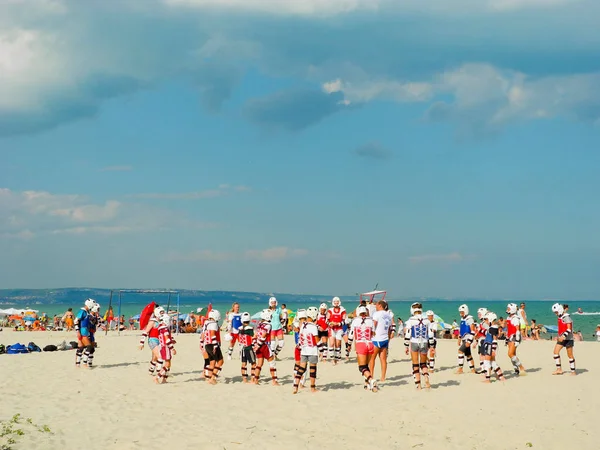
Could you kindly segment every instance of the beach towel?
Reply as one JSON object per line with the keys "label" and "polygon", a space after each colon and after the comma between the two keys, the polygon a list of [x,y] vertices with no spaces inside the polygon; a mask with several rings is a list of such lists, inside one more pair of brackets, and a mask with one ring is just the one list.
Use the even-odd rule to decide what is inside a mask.
{"label": "beach towel", "polygon": [[42,351],[40,347],[35,344],[34,342],[30,342],[27,347],[27,349],[31,352],[40,352]]}
{"label": "beach towel", "polygon": [[9,354],[18,354],[29,353],[28,349],[23,344],[17,343],[12,345],[11,345],[6,348],[6,353]]}
{"label": "beach towel", "polygon": [[55,345],[49,344],[50,345],[46,345],[43,349],[44,352],[48,352],[57,351],[58,349],[59,348]]}

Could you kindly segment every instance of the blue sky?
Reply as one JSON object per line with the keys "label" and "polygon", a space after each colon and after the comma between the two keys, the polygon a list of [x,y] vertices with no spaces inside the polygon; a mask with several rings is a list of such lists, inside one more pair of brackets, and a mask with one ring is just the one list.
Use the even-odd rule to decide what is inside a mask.
{"label": "blue sky", "polygon": [[9,0],[0,9],[0,287],[156,287],[345,294],[371,289],[377,281],[394,299],[408,296],[600,299],[600,211],[596,203],[600,185],[600,2],[588,0],[328,0],[137,0],[79,2],[64,0]]}

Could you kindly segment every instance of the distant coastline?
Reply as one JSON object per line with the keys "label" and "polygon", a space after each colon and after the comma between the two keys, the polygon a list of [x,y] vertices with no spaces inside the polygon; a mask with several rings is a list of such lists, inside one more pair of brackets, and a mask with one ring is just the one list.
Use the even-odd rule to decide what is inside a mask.
{"label": "distant coastline", "polygon": [[[283,302],[304,301],[329,301],[333,295],[329,294],[314,294],[235,291],[214,291],[190,289],[163,289],[159,288],[135,289],[121,288],[125,290],[142,290],[147,292],[143,294],[139,294],[128,292],[123,294],[123,301],[136,303],[145,299],[159,298],[169,296],[165,293],[160,293],[151,291],[169,290],[178,291],[181,301],[192,299],[196,300],[204,298],[208,301],[230,300],[237,298],[244,301],[264,301],[266,297],[274,295]],[[32,305],[63,304],[73,302],[79,303],[82,298],[90,297],[100,299],[109,299],[111,289],[101,288],[90,288],[86,287],[78,288],[67,287],[67,288],[33,289],[0,289],[0,305],[17,305],[21,306]],[[591,299],[550,299],[546,298],[538,299],[486,298],[466,297],[462,298],[418,297],[396,297],[390,292],[388,296],[389,301],[407,302],[412,301],[446,301],[450,302],[461,301],[467,302],[476,301],[509,301],[513,300],[524,301],[542,301],[577,302],[598,301]],[[357,300],[356,294],[342,295],[337,294],[344,300]],[[118,295],[118,289],[113,289],[113,296]]]}

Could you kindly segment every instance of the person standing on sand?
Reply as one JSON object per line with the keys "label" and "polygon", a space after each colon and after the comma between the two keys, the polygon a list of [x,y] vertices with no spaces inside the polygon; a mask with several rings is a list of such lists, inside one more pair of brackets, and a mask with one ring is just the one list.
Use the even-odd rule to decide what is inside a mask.
{"label": "person standing on sand", "polygon": [[72,308],[68,308],[68,309],[65,313],[62,319],[66,328],[66,331],[72,331],[74,326],[74,315],[72,311]]}
{"label": "person standing on sand", "polygon": [[528,329],[528,324],[527,317],[525,309],[526,306],[524,302],[520,304],[520,307],[518,311],[518,315],[520,320],[520,331],[523,338],[524,339],[528,338],[529,336],[527,331]]}
{"label": "person standing on sand", "polygon": [[483,368],[484,363],[483,352],[483,344],[489,325],[485,317],[488,311],[486,308],[478,308],[478,318],[480,321],[477,327],[477,332],[475,336],[475,340],[477,345],[478,354],[480,361],[480,365],[479,369],[477,373],[483,373],[484,369]]}
{"label": "person standing on sand", "polygon": [[569,314],[565,312],[564,307],[557,303],[552,306],[552,312],[558,317],[558,336],[554,350],[554,358],[556,369],[553,373],[553,375],[559,375],[563,374],[560,353],[563,347],[566,349],[569,360],[570,369],[572,375],[576,375],[576,371],[575,360],[573,350],[574,346],[573,327],[573,321]]}
{"label": "person standing on sand", "polygon": [[205,323],[200,338],[203,343],[204,349],[204,354],[205,362],[208,360],[208,368],[205,363],[204,371],[205,380],[210,384],[216,384],[218,376],[224,362],[220,344],[221,344],[219,324],[218,323],[221,317],[218,310],[212,310],[208,315],[208,319]]}
{"label": "person standing on sand", "polygon": [[158,330],[163,315],[167,315],[161,306],[156,306],[153,311],[151,316],[146,326],[142,331],[142,337],[139,343],[139,350],[143,350],[146,339],[148,339],[148,345],[151,350],[151,359],[148,370],[150,376],[154,376],[162,367],[163,362],[160,355],[160,351],[159,347],[160,343],[159,339]]}
{"label": "person standing on sand", "polygon": [[393,323],[393,319],[385,308],[387,304],[385,301],[378,301],[376,304],[376,310],[372,317],[375,330],[373,338],[374,352],[373,356],[369,364],[369,370],[374,376],[374,368],[377,357],[379,356],[381,367],[381,375],[380,380],[381,382],[385,381],[387,369],[387,359],[389,344],[391,337],[391,324]]}
{"label": "person standing on sand", "polygon": [[459,330],[459,337],[458,366],[457,374],[463,374],[463,367],[465,355],[469,366],[469,370],[473,373],[475,373],[474,364],[471,347],[476,330],[473,317],[469,313],[468,305],[464,304],[459,307],[459,312],[461,319]]}
{"label": "person standing on sand", "polygon": [[300,361],[295,372],[293,387],[293,394],[297,394],[300,381],[305,373],[308,365],[309,367],[310,387],[312,392],[317,392],[316,383],[318,356],[317,340],[318,338],[318,329],[314,322],[318,316],[318,311],[316,307],[309,307],[302,316],[306,317],[300,317],[298,346],[300,349]]}
{"label": "person standing on sand", "polygon": [[271,326],[270,347],[272,352],[275,359],[278,360],[277,354],[283,349],[285,343],[283,333],[283,329],[281,321],[282,309],[278,305],[277,299],[274,297],[270,297],[269,302],[269,309],[271,312]]}
{"label": "person standing on sand", "polygon": [[406,355],[410,354],[412,362],[412,372],[417,390],[421,390],[421,376],[423,376],[425,384],[425,388],[430,389],[430,385],[427,358],[429,347],[434,344],[434,336],[428,319],[422,316],[422,304],[417,302],[411,305],[411,316],[406,323],[405,341]]}
{"label": "person standing on sand", "polygon": [[248,379],[247,364],[250,363],[251,367],[250,372],[251,382],[254,382],[255,371],[256,367],[256,355],[253,348],[254,328],[250,325],[251,317],[248,312],[244,312],[241,316],[242,326],[239,330],[239,340],[241,348],[241,368],[242,380],[244,383],[248,383]]}
{"label": "person standing on sand", "polygon": [[77,333],[78,345],[76,352],[76,367],[80,367],[82,356],[85,352],[86,359],[96,351],[90,339],[90,315],[91,309],[95,306],[96,302],[93,299],[89,298],[85,301],[84,305],[78,313],[74,321],[74,327]]}
{"label": "person standing on sand", "polygon": [[346,318],[346,310],[341,305],[341,301],[339,297],[334,297],[332,300],[332,307],[327,312],[327,322],[329,330],[329,343],[328,348],[334,365],[341,361],[341,349],[343,337],[343,324]]}
{"label": "person standing on sand", "polygon": [[435,368],[435,363],[437,340],[436,335],[438,327],[433,310],[429,310],[425,313],[428,320],[429,320],[431,332],[433,339],[430,343],[428,351],[428,363],[429,373],[433,373]]}
{"label": "person standing on sand", "polygon": [[171,360],[173,355],[176,355],[176,351],[174,347],[175,342],[172,338],[170,327],[170,316],[167,314],[163,314],[158,327],[159,351],[163,363],[162,367],[155,378],[155,382],[158,384],[166,383],[168,378],[171,366]]}
{"label": "person standing on sand", "polygon": [[240,307],[239,303],[234,302],[231,309],[228,313],[226,318],[227,324],[227,334],[225,340],[229,342],[227,353],[227,359],[231,360],[235,344],[239,339],[239,330],[242,326]]}
{"label": "person standing on sand", "polygon": [[327,313],[327,303],[322,303],[319,307],[319,313],[316,322],[319,334],[318,335],[318,349],[321,361],[326,363],[328,356],[328,336]]}
{"label": "person standing on sand", "polygon": [[265,360],[269,361],[270,371],[273,385],[279,386],[277,375],[276,364],[275,358],[271,350],[271,337],[272,309],[265,309],[260,313],[261,320],[257,326],[256,331],[256,335],[254,339],[254,349],[257,359],[256,369],[254,380],[254,384],[259,384],[260,380],[260,374]]}
{"label": "person standing on sand", "polygon": [[485,375],[484,383],[491,383],[491,372],[493,370],[497,379],[501,381],[506,381],[506,380],[501,369],[496,362],[496,355],[498,344],[499,329],[496,314],[492,312],[487,312],[484,317],[484,321],[487,326],[487,332],[484,339],[483,346],[483,361],[484,359],[483,372]]}
{"label": "person standing on sand", "polygon": [[355,343],[355,349],[357,357],[358,368],[365,380],[364,389],[369,390],[373,392],[377,392],[378,388],[369,369],[369,363],[373,357],[374,347],[372,340],[374,332],[374,325],[373,321],[369,316],[369,312],[366,306],[359,306],[357,309],[357,316],[353,321],[351,325],[351,336],[353,336]]}
{"label": "person standing on sand", "polygon": [[[90,341],[92,345],[96,348],[97,344],[95,340],[95,334],[99,320],[100,305],[96,301],[94,305],[91,309],[89,316],[89,323]],[[94,355],[89,353],[85,351],[82,357],[81,364],[85,365],[89,368],[92,368]]]}
{"label": "person standing on sand", "polygon": [[514,368],[515,373],[517,376],[526,374],[525,369],[516,355],[518,347],[522,341],[521,328],[520,329],[521,321],[517,313],[517,305],[513,303],[507,304],[507,311],[508,316],[506,320],[507,329],[506,338],[506,343],[508,346],[508,355]]}

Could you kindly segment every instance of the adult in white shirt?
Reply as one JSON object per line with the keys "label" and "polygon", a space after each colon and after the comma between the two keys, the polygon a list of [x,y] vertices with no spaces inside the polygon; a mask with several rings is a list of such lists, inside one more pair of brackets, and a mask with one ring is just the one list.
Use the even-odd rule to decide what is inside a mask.
{"label": "adult in white shirt", "polygon": [[387,368],[387,358],[392,324],[393,319],[389,311],[386,310],[387,304],[385,301],[380,301],[375,304],[376,310],[372,317],[375,326],[375,330],[373,338],[374,352],[373,358],[369,361],[369,368],[372,375],[374,375],[374,367],[376,358],[379,357],[381,365],[381,374],[380,381],[385,381]]}

